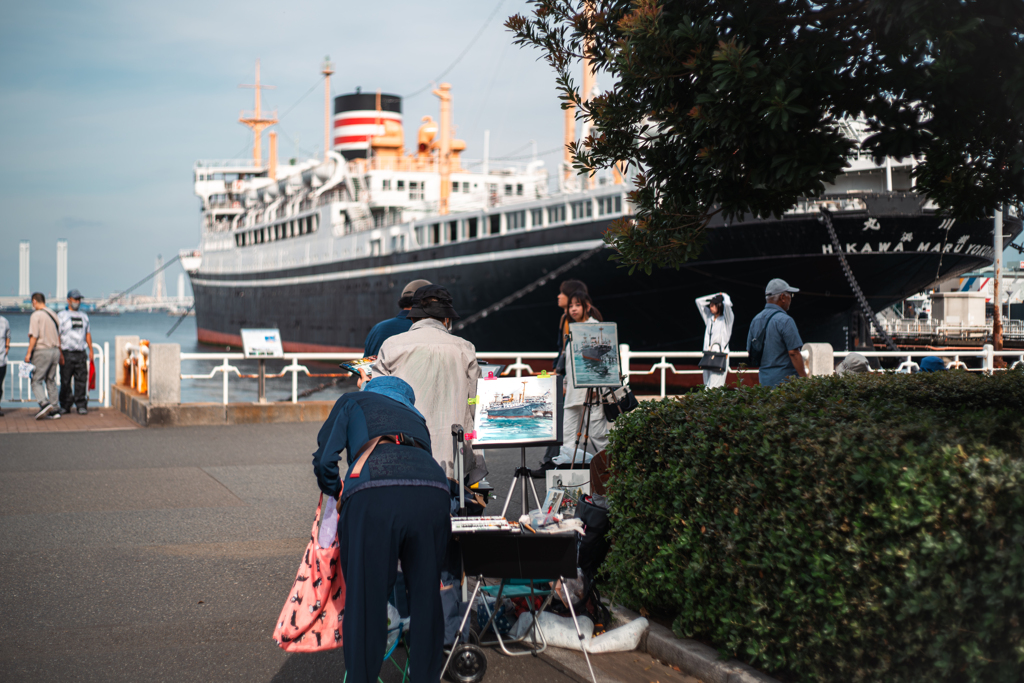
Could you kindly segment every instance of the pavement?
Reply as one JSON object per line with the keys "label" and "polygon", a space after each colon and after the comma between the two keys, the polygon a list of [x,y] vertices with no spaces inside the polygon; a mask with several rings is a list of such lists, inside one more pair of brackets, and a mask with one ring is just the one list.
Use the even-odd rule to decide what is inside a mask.
{"label": "pavement", "polygon": [[117,409],[90,407],[88,415],[82,416],[74,412],[63,415],[58,419],[46,419],[36,420],[35,416],[38,411],[36,404],[31,404],[30,408],[3,409],[4,414],[0,419],[0,434],[19,433],[86,431],[99,431],[133,429],[140,428],[137,424]]}
{"label": "pavement", "polygon": [[[67,416],[67,425],[105,425],[100,430],[0,433],[0,629],[0,681],[274,681],[341,681],[344,669],[341,649],[315,654],[288,654],[276,647],[269,636],[289,590],[313,520],[318,492],[309,464],[319,424],[296,423],[150,429],[110,428],[114,417],[95,410],[88,416]],[[486,681],[557,682],[586,680],[580,654],[552,650],[542,655],[511,658],[489,650]],[[640,652],[593,656],[600,681],[696,683]],[[520,458],[517,451],[493,451],[488,455],[489,479],[499,494],[488,511],[497,514]],[[382,670],[384,682],[401,680],[393,666]],[[519,515],[519,495],[510,503],[510,515]],[[531,449],[528,465],[535,466],[541,450]]]}

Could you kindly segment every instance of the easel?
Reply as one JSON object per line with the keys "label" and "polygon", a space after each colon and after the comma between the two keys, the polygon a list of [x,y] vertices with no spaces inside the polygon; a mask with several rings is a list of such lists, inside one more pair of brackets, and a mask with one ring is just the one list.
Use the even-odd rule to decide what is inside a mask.
{"label": "easel", "polygon": [[588,388],[583,406],[585,414],[581,417],[580,424],[577,430],[573,454],[570,469],[574,469],[576,462],[575,458],[580,445],[581,435],[583,439],[583,460],[581,464],[586,464],[586,449],[589,439],[589,430],[591,422],[592,407],[601,406],[599,389],[595,388]]}
{"label": "easel", "polygon": [[521,489],[521,502],[522,514],[528,514],[526,482],[529,482],[538,510],[541,505],[531,474],[530,468],[526,464],[526,448],[524,445],[521,449],[521,465],[515,471],[509,493],[506,499],[500,516],[505,517],[509,504],[517,482],[519,481]]}

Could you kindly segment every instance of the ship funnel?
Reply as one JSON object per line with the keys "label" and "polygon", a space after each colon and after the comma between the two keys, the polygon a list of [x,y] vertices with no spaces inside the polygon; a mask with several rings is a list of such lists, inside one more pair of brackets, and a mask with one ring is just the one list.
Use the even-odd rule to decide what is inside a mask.
{"label": "ship funnel", "polygon": [[371,138],[389,134],[393,135],[395,130],[400,131],[402,122],[401,107],[401,98],[397,95],[357,92],[336,97],[334,101],[333,141],[332,149],[342,154],[346,160],[368,157],[371,146]]}

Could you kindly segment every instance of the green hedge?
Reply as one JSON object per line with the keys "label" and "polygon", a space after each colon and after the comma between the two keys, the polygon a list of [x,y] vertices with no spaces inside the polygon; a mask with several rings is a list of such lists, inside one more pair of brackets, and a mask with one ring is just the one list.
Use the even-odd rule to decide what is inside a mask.
{"label": "green hedge", "polygon": [[722,654],[801,681],[944,681],[1024,681],[1024,372],[1015,370],[989,377],[962,372],[810,378],[773,389],[753,387],[693,394],[682,399],[651,402],[620,418],[611,438],[613,471],[609,483],[613,547],[606,564],[615,598],[632,607],[671,617],[676,634],[712,642]]}

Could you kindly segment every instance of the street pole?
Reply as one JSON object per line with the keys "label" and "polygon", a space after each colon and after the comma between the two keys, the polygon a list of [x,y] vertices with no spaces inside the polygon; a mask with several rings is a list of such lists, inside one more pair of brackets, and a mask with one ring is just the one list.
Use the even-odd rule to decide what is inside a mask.
{"label": "street pole", "polygon": [[[993,344],[995,352],[1003,350],[1003,330],[1001,316],[1001,303],[1003,252],[1003,210],[1000,206],[995,213],[994,222],[994,270],[993,293]],[[1001,357],[997,357],[995,365],[1001,367],[1002,363]]]}

